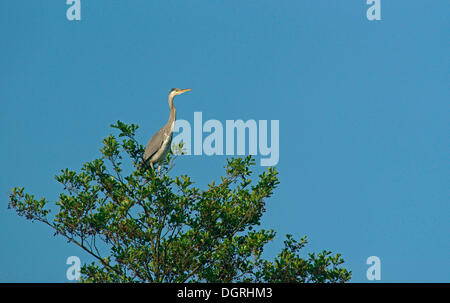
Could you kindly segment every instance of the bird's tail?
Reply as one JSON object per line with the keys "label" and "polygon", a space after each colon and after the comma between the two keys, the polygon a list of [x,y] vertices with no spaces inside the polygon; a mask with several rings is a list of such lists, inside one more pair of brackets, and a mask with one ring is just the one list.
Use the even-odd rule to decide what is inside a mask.
{"label": "bird's tail", "polygon": [[143,161],[139,161],[141,162],[137,165],[137,169],[139,170],[143,170],[145,166],[145,162]]}
{"label": "bird's tail", "polygon": [[143,170],[147,168],[151,168],[151,165],[149,161],[146,161],[142,160],[137,166],[138,170]]}

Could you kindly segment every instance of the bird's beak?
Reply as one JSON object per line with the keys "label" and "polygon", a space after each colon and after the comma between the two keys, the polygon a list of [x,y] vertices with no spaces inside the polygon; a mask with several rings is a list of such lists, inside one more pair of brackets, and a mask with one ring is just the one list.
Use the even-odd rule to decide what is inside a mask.
{"label": "bird's beak", "polygon": [[184,93],[188,91],[191,91],[193,89],[185,89],[180,91],[182,92],[180,93]]}

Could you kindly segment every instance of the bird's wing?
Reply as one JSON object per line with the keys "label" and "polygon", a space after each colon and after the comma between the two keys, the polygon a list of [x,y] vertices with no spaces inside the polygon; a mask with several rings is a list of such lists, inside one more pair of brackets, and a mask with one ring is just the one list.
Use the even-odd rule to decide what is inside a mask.
{"label": "bird's wing", "polygon": [[163,142],[163,128],[158,131],[158,132],[154,134],[148,142],[145,149],[144,155],[143,157],[146,162],[148,160],[160,149]]}

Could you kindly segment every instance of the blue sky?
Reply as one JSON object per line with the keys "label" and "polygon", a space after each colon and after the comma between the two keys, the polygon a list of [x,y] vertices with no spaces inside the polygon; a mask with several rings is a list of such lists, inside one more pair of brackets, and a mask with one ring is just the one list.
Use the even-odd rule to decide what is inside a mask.
{"label": "blue sky", "polygon": [[[341,253],[353,275],[352,282],[366,282],[366,260],[370,255],[381,258],[381,282],[450,282],[449,199],[449,37],[448,0],[382,1],[381,21],[368,22],[366,1],[300,1],[246,0],[215,1],[81,0],[81,21],[67,21],[65,1],[0,1],[0,127],[2,176],[0,180],[0,282],[66,282],[66,257],[74,255],[89,263],[92,259],[78,248],[57,237],[43,224],[29,222],[7,209],[8,194],[13,186],[24,186],[26,191],[54,202],[62,189],[53,177],[63,168],[78,169],[86,162],[98,157],[102,139],[111,133],[110,124],[118,120],[141,125],[137,138],[144,144],[168,119],[167,92],[173,87],[195,89],[176,100],[178,118],[193,121],[193,113],[201,110],[204,119],[280,120],[280,157],[278,166],[281,184],[267,205],[262,227],[278,230],[277,240],[266,248],[269,257],[279,250],[286,233],[309,237],[310,242],[305,253],[325,249]],[[189,174],[201,188],[222,174],[226,156],[186,156],[178,159],[173,174]]]}

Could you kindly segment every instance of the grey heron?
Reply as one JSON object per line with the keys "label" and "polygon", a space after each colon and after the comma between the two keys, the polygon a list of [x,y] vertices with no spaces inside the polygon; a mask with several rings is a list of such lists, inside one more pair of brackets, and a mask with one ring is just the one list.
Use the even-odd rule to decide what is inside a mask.
{"label": "grey heron", "polygon": [[[159,163],[165,160],[170,150],[176,116],[176,109],[173,103],[174,97],[181,94],[191,90],[192,89],[185,89],[173,88],[170,92],[168,97],[168,101],[170,109],[170,114],[168,122],[156,133],[151,137],[146,146],[143,157],[144,162],[149,164],[154,171],[154,164]],[[159,176],[161,173],[161,164],[158,168]]]}

